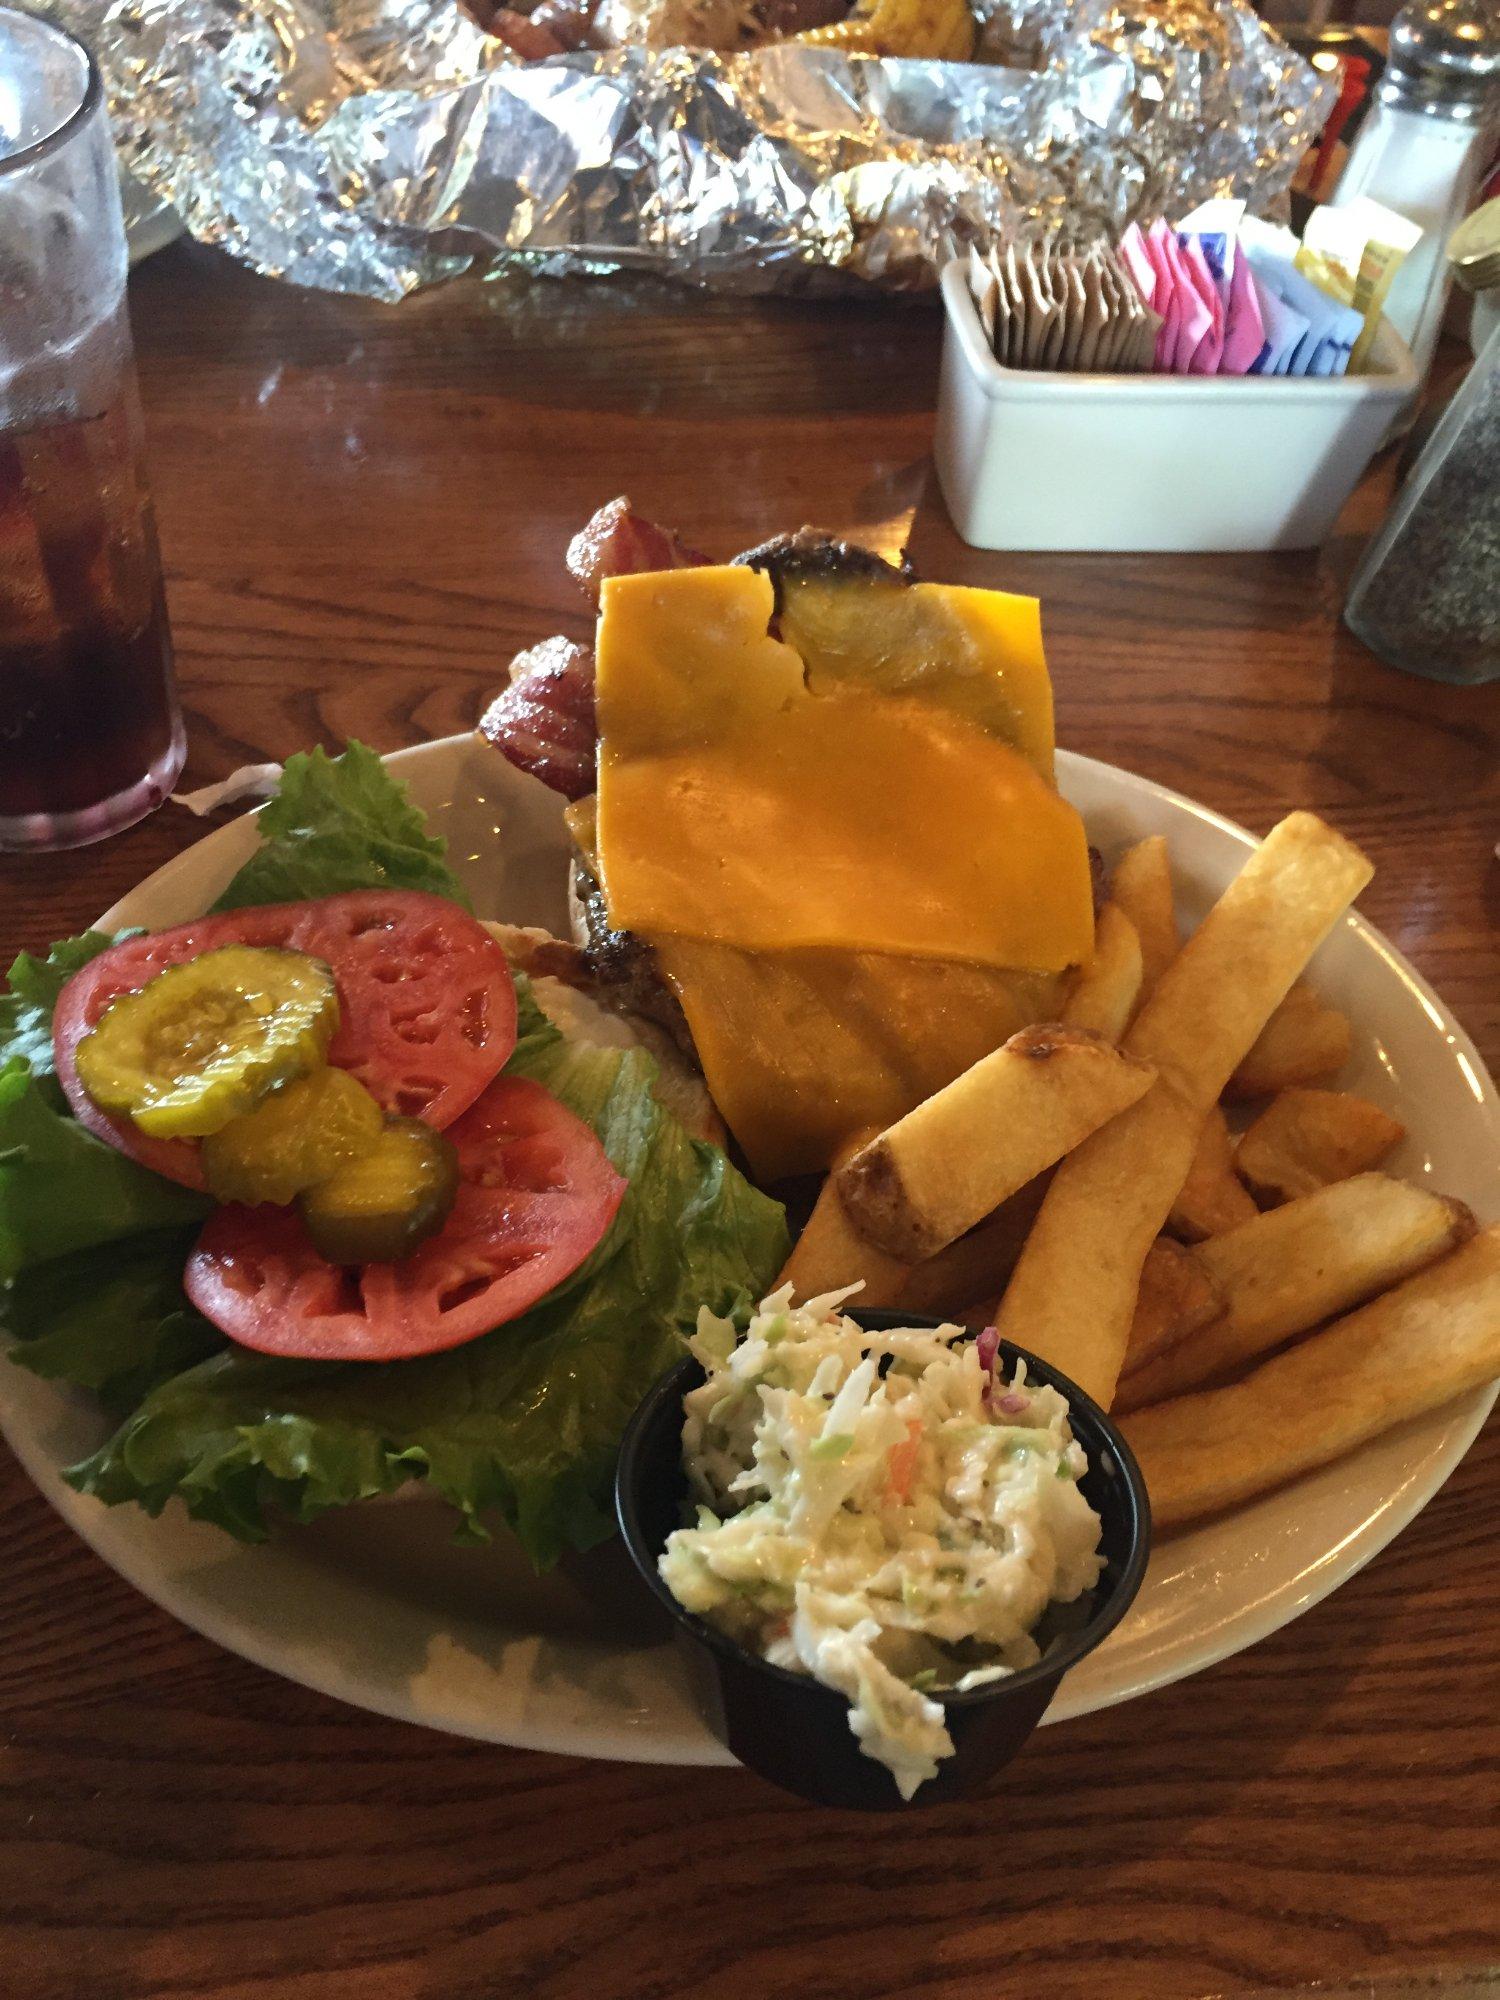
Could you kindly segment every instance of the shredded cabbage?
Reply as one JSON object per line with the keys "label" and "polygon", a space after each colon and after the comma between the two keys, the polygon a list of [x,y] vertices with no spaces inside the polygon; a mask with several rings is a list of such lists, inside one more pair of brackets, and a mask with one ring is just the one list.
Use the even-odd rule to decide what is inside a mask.
{"label": "shredded cabbage", "polygon": [[867,1332],[838,1310],[856,1286],[794,1306],[789,1286],[765,1300],[738,1343],[731,1323],[701,1312],[691,1347],[707,1378],[684,1399],[683,1455],[698,1524],[673,1532],[660,1559],[660,1573],[680,1602],[774,1664],[812,1675],[849,1698],[851,1727],[865,1753],[885,1764],[908,1800],[953,1749],[938,1694],[985,1684],[1040,1658],[1032,1631],[1050,1604],[1074,1601],[1098,1579],[1100,1522],[1077,1486],[1087,1462],[1069,1427],[1066,1399],[1017,1370],[1013,1383],[996,1382],[961,1327]]}

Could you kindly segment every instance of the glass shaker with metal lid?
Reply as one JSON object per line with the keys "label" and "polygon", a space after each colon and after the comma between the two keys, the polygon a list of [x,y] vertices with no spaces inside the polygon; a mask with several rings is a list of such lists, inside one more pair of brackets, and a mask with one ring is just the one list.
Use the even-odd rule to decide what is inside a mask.
{"label": "glass shaker with metal lid", "polygon": [[[1352,582],[1344,622],[1381,658],[1409,672],[1460,685],[1500,680],[1500,316],[1496,314],[1473,368],[1437,421],[1367,549]],[[1448,260],[1480,306],[1500,294],[1500,199],[1486,204],[1449,241]]]}
{"label": "glass shaker with metal lid", "polygon": [[1391,28],[1388,64],[1376,88],[1376,101],[1357,136],[1332,201],[1336,207],[1363,194],[1417,223],[1425,233],[1395,275],[1385,309],[1387,319],[1411,348],[1421,374],[1428,368],[1439,331],[1450,276],[1442,253],[1449,233],[1469,208],[1491,144],[1500,103],[1500,0],[1416,0],[1401,11]]}

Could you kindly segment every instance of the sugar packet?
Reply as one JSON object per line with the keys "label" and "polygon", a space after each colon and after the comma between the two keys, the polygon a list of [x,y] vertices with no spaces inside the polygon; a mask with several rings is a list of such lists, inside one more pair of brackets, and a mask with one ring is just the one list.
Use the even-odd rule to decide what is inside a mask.
{"label": "sugar packet", "polygon": [[968,284],[981,324],[996,358],[1006,367],[1064,372],[1139,372],[1150,367],[1160,323],[1121,266],[1116,253],[1105,243],[1078,249],[1063,241],[1018,246],[1012,243],[983,257],[971,251],[966,264]]}
{"label": "sugar packet", "polygon": [[1232,248],[1232,261],[1227,282],[1224,343],[1220,361],[1220,373],[1232,375],[1247,374],[1265,344],[1265,324],[1263,303],[1248,256],[1242,254],[1236,243]]}
{"label": "sugar packet", "polygon": [[968,284],[984,331],[993,348],[996,344],[996,327],[999,286],[997,270],[972,247],[968,251]]}
{"label": "sugar packet", "polygon": [[1248,373],[1265,345],[1264,315],[1248,258],[1241,253],[1238,239],[1246,205],[1242,199],[1216,198],[1202,203],[1178,222],[1179,239],[1194,238],[1215,283],[1223,311],[1223,337],[1217,363],[1217,373],[1236,375]]}
{"label": "sugar packet", "polygon": [[1308,320],[1291,307],[1256,273],[1249,257],[1245,255],[1242,260],[1249,281],[1256,295],[1264,331],[1263,345],[1247,372],[1258,375],[1284,375],[1290,372],[1292,357],[1308,333]]}
{"label": "sugar packet", "polygon": [[[1246,216],[1242,224],[1240,240],[1264,288],[1308,322],[1306,331],[1287,355],[1285,368],[1278,366],[1274,372],[1295,375],[1329,375],[1345,373],[1364,316],[1319,288],[1296,264],[1297,239],[1289,232]],[[1285,253],[1288,241],[1294,246],[1290,257]]]}
{"label": "sugar packet", "polygon": [[1179,232],[1177,238],[1179,261],[1209,320],[1196,344],[1186,351],[1185,371],[1196,374],[1215,374],[1219,372],[1224,343],[1225,318],[1224,303],[1205,252],[1204,237]]}
{"label": "sugar packet", "polygon": [[1174,369],[1189,301],[1179,282],[1177,262],[1173,252],[1176,237],[1164,220],[1158,219],[1145,235],[1145,248],[1154,270],[1154,307],[1162,322],[1155,344],[1154,365],[1159,372],[1170,372]]}
{"label": "sugar packet", "polygon": [[1424,235],[1420,225],[1363,195],[1339,206],[1328,205],[1312,210],[1295,261],[1305,276],[1360,314],[1363,323],[1351,349],[1349,372],[1363,372],[1389,290],[1398,269]]}

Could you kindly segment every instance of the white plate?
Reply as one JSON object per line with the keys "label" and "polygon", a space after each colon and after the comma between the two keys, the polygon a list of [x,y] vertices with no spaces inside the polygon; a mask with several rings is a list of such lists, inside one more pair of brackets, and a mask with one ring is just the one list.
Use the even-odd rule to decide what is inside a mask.
{"label": "white plate", "polygon": [[[188,1625],[275,1672],[378,1712],[490,1740],[540,1749],[655,1762],[713,1764],[730,1761],[694,1713],[672,1648],[627,1645],[568,1583],[532,1579],[513,1549],[465,1550],[450,1544],[443,1510],[425,1500],[348,1510],[261,1548],[245,1548],[173,1508],[157,1522],[133,1508],[108,1509],[67,1489],[58,1470],[95,1447],[105,1428],[88,1402],[6,1364],[4,1429],[19,1457],[63,1517],[122,1575]],[[1135,1609],[1113,1637],[1067,1679],[1047,1719],[1078,1715],[1180,1679],[1262,1638],[1324,1597],[1406,1526],[1456,1466],[1495,1398],[1488,1388],[1375,1441],[1347,1459],[1235,1513],[1161,1542]],[[1402,1116],[1415,1130],[1392,1164],[1403,1175],[1466,1199],[1487,1220],[1495,1215],[1500,1106],[1472,1046],[1431,991],[1377,933],[1353,917],[1323,947],[1312,971],[1320,990],[1354,1017],[1357,1040],[1349,1084]],[[564,843],[559,800],[465,737],[402,751],[390,761],[442,832],[482,914],[564,928]],[[1149,831],[1170,836],[1186,918],[1196,920],[1241,863],[1250,837],[1227,821],[1138,777],[1064,753],[1060,780],[1106,853]],[[249,816],[206,837],[129,894],[103,921],[162,926],[199,913],[254,846]]]}

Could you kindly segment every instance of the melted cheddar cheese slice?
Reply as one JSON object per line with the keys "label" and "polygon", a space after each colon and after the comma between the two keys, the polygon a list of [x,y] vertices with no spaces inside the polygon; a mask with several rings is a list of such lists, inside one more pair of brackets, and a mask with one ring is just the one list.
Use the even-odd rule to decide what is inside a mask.
{"label": "melted cheddar cheese slice", "polygon": [[889,668],[881,685],[861,685],[858,666],[809,645],[807,660],[769,634],[775,599],[770,579],[748,568],[704,568],[607,580],[597,638],[600,741],[596,863],[613,926],[646,936],[684,1009],[713,1098],[762,1181],[825,1168],[852,1136],[887,1126],[1027,1023],[1055,1012],[1061,974],[1092,949],[1092,903],[1086,840],[1078,816],[1054,791],[1051,699],[1035,601],[975,590],[916,585],[921,623],[953,634],[954,652],[927,676]]}
{"label": "melted cheddar cheese slice", "polygon": [[759,1180],[767,1182],[826,1169],[855,1136],[883,1130],[1031,1021],[1056,1017],[1061,979],[1058,975],[1009,973],[963,964],[861,953],[754,953],[715,944],[666,937],[657,944],[658,967],[682,1003],[710,1093]]}
{"label": "melted cheddar cheese slice", "polygon": [[[887,691],[829,679],[815,692],[797,652],[767,634],[775,606],[771,580],[755,570],[727,567],[617,577],[605,582],[597,640],[599,755],[598,836],[603,888],[614,927],[753,950],[851,950],[1055,972],[1086,957],[1093,933],[1089,870],[1083,825],[1037,766],[1051,758],[1050,696],[1030,650],[1017,648],[1021,749],[919,689]],[[1005,676],[1004,626],[991,622],[985,638],[994,675]],[[966,626],[984,620],[965,602]],[[998,594],[955,592],[964,601]]]}

